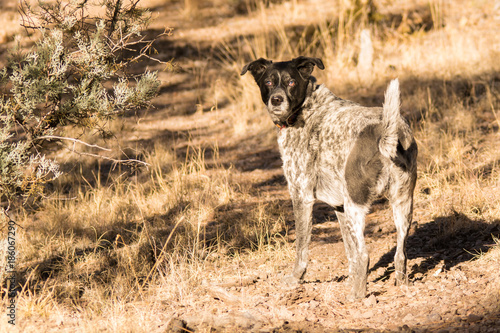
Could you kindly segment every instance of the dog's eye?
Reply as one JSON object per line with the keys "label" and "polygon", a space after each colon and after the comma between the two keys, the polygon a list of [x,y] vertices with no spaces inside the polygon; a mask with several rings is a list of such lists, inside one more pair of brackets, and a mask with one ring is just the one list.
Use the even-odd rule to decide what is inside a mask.
{"label": "dog's eye", "polygon": [[266,86],[272,86],[273,84],[271,80],[267,80],[265,83]]}
{"label": "dog's eye", "polygon": [[296,81],[294,80],[290,80],[288,84],[291,88],[292,87],[296,85]]}

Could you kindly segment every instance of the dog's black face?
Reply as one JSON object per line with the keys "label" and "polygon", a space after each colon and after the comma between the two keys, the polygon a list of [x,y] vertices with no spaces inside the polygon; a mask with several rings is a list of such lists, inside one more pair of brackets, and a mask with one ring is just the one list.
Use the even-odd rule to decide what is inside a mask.
{"label": "dog's black face", "polygon": [[256,82],[260,88],[262,99],[266,106],[273,122],[280,127],[290,126],[294,124],[295,118],[300,110],[305,99],[311,92],[311,87],[310,83],[311,75],[315,65],[320,69],[324,69],[324,65],[320,59],[301,56],[290,61],[273,63],[272,61],[261,58],[244,66],[241,75],[244,75],[248,70],[252,74]]}

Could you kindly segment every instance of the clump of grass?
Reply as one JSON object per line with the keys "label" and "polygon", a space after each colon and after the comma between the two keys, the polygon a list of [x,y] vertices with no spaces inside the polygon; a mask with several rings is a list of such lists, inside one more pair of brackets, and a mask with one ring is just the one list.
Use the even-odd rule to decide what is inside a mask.
{"label": "clump of grass", "polygon": [[[472,84],[464,84],[465,91],[455,89],[446,81],[439,86],[429,85],[428,106],[418,125],[416,136],[419,141],[420,171],[419,187],[430,190],[430,210],[433,216],[442,216],[455,212],[463,213],[471,218],[491,220],[498,216],[498,205],[500,198],[495,191],[490,190],[498,186],[497,182],[499,170],[497,157],[491,146],[495,140],[495,133],[498,129],[490,104],[497,108],[499,104],[498,98],[492,103],[485,103],[490,99],[484,88],[479,95]],[[487,80],[483,80],[485,86],[495,89]],[[494,96],[500,96],[500,91],[494,91]],[[439,92],[445,93],[443,97],[438,97]],[[431,89],[437,93],[431,97]]]}

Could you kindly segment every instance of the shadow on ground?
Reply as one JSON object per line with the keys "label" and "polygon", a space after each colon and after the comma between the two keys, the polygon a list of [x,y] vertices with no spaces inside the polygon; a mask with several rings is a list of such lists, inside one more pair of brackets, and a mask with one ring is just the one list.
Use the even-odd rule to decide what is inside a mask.
{"label": "shadow on ground", "polygon": [[[434,269],[440,264],[442,269],[447,270],[461,263],[479,258],[483,254],[488,252],[495,244],[494,238],[500,238],[500,220],[489,222],[482,220],[473,220],[461,213],[454,213],[450,215],[439,217],[428,223],[417,226],[416,230],[412,232],[407,241],[407,249],[408,259],[425,258],[420,263],[409,267],[409,276],[410,280],[415,279],[419,272],[424,274]],[[369,271],[374,271],[381,267],[387,268],[386,274],[378,279],[386,279],[393,271],[393,260],[396,250],[395,246],[390,251],[383,255],[379,260]]]}

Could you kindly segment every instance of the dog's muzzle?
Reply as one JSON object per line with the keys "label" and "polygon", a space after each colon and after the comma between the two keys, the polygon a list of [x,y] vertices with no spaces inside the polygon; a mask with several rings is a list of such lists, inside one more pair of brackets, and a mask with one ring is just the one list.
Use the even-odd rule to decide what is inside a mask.
{"label": "dog's muzzle", "polygon": [[293,113],[290,109],[290,104],[284,92],[276,92],[272,95],[270,97],[267,104],[268,110],[274,123],[278,128],[282,129],[293,125],[293,117]]}
{"label": "dog's muzzle", "polygon": [[283,103],[284,99],[283,96],[279,95],[276,95],[271,97],[271,104],[274,106],[279,106]]}

